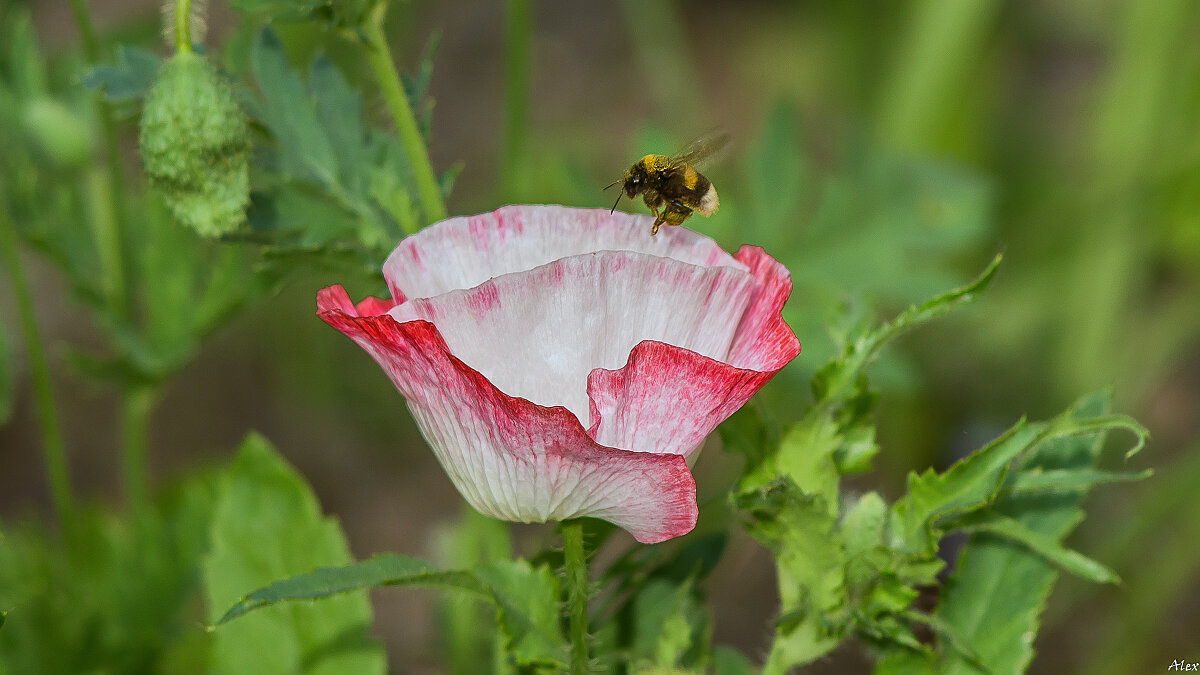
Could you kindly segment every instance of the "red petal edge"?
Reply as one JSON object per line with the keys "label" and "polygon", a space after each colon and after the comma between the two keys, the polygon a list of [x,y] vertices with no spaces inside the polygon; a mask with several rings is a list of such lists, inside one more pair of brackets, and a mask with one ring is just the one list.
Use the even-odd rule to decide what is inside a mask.
{"label": "red petal edge", "polygon": [[717,426],[748,401],[750,397],[800,352],[800,343],[779,314],[791,291],[790,276],[785,268],[758,247],[743,246],[734,258],[747,265],[758,283],[757,290],[739,324],[727,364],[685,349],[655,341],[643,341],[634,347],[625,366],[617,370],[595,369],[589,374],[587,386],[590,403],[589,435],[602,445],[621,448],[653,448],[657,451],[689,456]]}
{"label": "red petal edge", "polygon": [[698,514],[695,483],[682,455],[625,451],[597,444],[565,407],[543,407],[524,399],[503,394],[485,377],[452,355],[434,325],[425,321],[398,322],[383,313],[392,303],[370,297],[355,307],[342,287],[332,286],[318,293],[318,316],[359,344],[380,364],[406,400],[416,422],[445,470],[466,500],[483,513],[508,520],[531,522],[586,516],[602,518],[628,531],[641,543],[656,543],[685,534],[694,528]]}

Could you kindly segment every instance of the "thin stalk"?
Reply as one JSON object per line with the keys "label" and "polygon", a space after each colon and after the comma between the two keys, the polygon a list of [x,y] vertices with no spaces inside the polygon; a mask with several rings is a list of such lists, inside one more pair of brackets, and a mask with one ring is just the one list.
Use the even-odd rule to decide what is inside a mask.
{"label": "thin stalk", "polygon": [[72,521],[74,509],[65,448],[58,421],[58,416],[46,359],[36,320],[32,295],[21,264],[15,227],[8,210],[7,199],[0,192],[0,250],[18,308],[22,336],[29,359],[49,489],[61,530],[67,532]]}
{"label": "thin stalk", "polygon": [[126,498],[130,510],[134,515],[144,513],[147,501],[148,430],[150,413],[153,406],[155,389],[146,386],[128,385],[122,390],[121,403],[121,418],[122,452],[121,457],[123,482]]}
{"label": "thin stalk", "polygon": [[175,0],[174,11],[174,31],[176,52],[184,54],[191,54],[192,48],[190,19],[191,17],[191,0]]}
{"label": "thin stalk", "polygon": [[129,309],[119,224],[116,219],[116,207],[112,200],[111,173],[98,169],[90,169],[87,174],[85,184],[85,193],[91,216],[93,233],[99,265],[101,282],[107,303],[113,314],[123,319],[128,319]]}
{"label": "thin stalk", "polygon": [[571,663],[570,674],[575,675],[584,675],[589,672],[588,639],[587,633],[588,627],[588,584],[587,565],[584,553],[583,522],[577,519],[563,522],[561,526],[565,564],[565,573],[568,595],[568,609],[571,650]]}
{"label": "thin stalk", "polygon": [[[95,111],[102,128],[108,174],[108,198],[102,202],[107,211],[95,214],[97,222],[110,223],[115,228],[126,217],[124,176],[118,146],[118,130],[111,106],[99,92],[93,98]],[[72,14],[79,32],[86,59],[89,64],[98,64],[102,59],[101,47],[85,0],[70,0]],[[109,298],[114,302],[113,309],[121,314],[127,304],[123,284],[116,287],[120,294]]]}
{"label": "thin stalk", "polygon": [[507,0],[505,70],[505,111],[502,156],[503,160],[501,182],[506,202],[516,200],[524,178],[529,112],[529,87],[531,67],[532,16],[529,0]]}
{"label": "thin stalk", "polygon": [[415,179],[419,201],[429,222],[446,219],[447,212],[440,189],[414,115],[393,60],[383,29],[388,2],[378,2],[370,11],[362,30],[366,40],[366,53],[368,62],[383,95]]}

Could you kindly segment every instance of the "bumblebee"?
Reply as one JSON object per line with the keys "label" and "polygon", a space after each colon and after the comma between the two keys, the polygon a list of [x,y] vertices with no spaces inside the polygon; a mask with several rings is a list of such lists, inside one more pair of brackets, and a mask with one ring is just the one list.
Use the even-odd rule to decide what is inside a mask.
{"label": "bumblebee", "polygon": [[[696,212],[708,217],[717,211],[719,204],[717,193],[711,182],[692,166],[720,151],[729,139],[727,134],[698,138],[673,156],[646,155],[633,164],[619,180],[615,181],[604,189],[620,185],[622,193],[632,199],[640,195],[655,217],[651,232],[653,237],[663,223],[677,227]],[[621,198],[620,193],[610,213],[614,211]]]}

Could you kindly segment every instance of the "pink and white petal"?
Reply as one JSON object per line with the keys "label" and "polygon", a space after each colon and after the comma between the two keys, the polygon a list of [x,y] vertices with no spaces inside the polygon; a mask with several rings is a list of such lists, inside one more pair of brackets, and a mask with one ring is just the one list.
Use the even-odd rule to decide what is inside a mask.
{"label": "pink and white petal", "polygon": [[546,205],[514,205],[474,216],[453,218],[437,223],[402,241],[385,262],[383,274],[396,301],[435,296],[452,290],[472,288],[491,278],[537,267],[562,258],[605,250],[626,250],[669,258],[703,267],[726,266],[745,270],[744,266],[707,237],[683,228],[666,227],[655,236],[649,234],[652,220],[649,216]]}
{"label": "pink and white petal", "polygon": [[780,314],[791,292],[792,286],[788,270],[758,246],[742,246],[734,257],[747,267],[757,283],[750,305],[742,317],[727,362],[736,367],[764,371],[780,369],[800,353],[800,343]]}
{"label": "pink and white petal", "polygon": [[629,449],[647,448],[690,456],[720,423],[739,408],[800,351],[800,344],[779,313],[792,288],[787,270],[758,247],[743,247],[736,257],[749,267],[757,282],[748,308],[741,318],[729,356],[724,363],[676,346],[648,341],[635,346],[626,365],[618,370],[598,369],[589,374],[587,389],[590,402],[589,434],[601,445]]}
{"label": "pink and white petal", "polygon": [[595,369],[588,377],[588,394],[591,402],[589,434],[601,445],[626,449],[652,448],[656,452],[667,452],[689,457],[718,425],[743,405],[777,372],[740,369],[685,349],[653,341],[644,341],[634,348],[626,365],[618,370]]}
{"label": "pink and white petal", "polygon": [[418,426],[457,489],[474,508],[493,517],[522,522],[540,522],[586,516],[602,518],[629,531],[639,542],[654,543],[685,534],[694,527],[697,516],[694,481],[683,458],[677,455],[626,451],[600,446],[590,438],[572,413],[563,407],[544,407],[499,391],[488,379],[452,354],[434,325],[426,321],[397,322],[389,316],[360,316],[340,285],[322,290],[318,296],[318,315],[331,325],[356,341],[381,365],[406,400]]}
{"label": "pink and white petal", "polygon": [[[618,368],[625,364],[634,346],[647,339],[667,343],[716,359],[726,358],[744,311],[753,299],[755,278],[735,267],[703,267],[628,251],[603,251],[560,259],[534,269],[500,276],[474,288],[401,303],[388,312],[399,322],[422,320],[434,323],[453,354],[483,374],[502,391],[546,406],[563,405],[584,422],[589,416],[587,377],[595,368]],[[629,450],[660,451],[654,444],[622,446]]]}

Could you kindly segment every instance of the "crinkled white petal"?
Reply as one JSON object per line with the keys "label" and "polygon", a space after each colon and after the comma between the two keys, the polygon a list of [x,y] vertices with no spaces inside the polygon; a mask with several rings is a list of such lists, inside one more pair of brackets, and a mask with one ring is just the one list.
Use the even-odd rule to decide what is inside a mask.
{"label": "crinkled white petal", "polygon": [[452,290],[472,288],[491,278],[518,271],[531,269],[565,257],[607,250],[636,251],[705,267],[723,266],[746,270],[745,266],[723,250],[712,239],[683,228],[666,227],[653,237],[649,233],[652,220],[648,216],[609,212],[601,209],[579,209],[554,206],[508,206],[493,212],[442,221],[402,241],[385,262],[383,272],[395,299],[432,297]]}
{"label": "crinkled white petal", "polygon": [[528,271],[504,275],[472,289],[404,302],[388,312],[397,321],[427,320],[435,325],[456,357],[488,378],[501,391],[545,406],[565,405],[585,426],[589,421],[588,375],[597,368],[614,369],[624,366],[634,346],[646,339],[680,347],[719,361],[725,358],[756,286],[752,275],[736,267],[702,267],[629,251],[605,251],[565,258]]}

